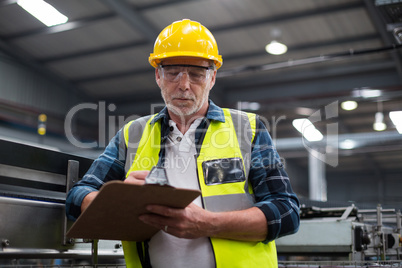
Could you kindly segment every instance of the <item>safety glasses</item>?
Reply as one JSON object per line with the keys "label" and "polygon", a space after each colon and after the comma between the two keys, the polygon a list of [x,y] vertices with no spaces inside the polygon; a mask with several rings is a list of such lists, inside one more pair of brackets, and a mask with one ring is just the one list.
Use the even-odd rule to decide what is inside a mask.
{"label": "safety glasses", "polygon": [[160,65],[159,68],[161,75],[163,79],[169,82],[179,82],[184,73],[186,73],[190,82],[196,84],[201,84],[205,82],[210,78],[211,70],[213,70],[213,67],[209,67],[190,65]]}

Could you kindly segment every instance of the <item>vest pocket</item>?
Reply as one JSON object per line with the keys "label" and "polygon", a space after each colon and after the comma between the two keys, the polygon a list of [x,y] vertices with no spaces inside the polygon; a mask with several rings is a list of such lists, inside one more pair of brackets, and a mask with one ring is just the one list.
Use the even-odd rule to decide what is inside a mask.
{"label": "vest pocket", "polygon": [[204,176],[205,184],[208,185],[224,184],[225,183],[241,182],[246,180],[245,175],[243,168],[243,163],[241,158],[226,158],[222,159],[218,159],[206,161],[203,162],[202,165]]}

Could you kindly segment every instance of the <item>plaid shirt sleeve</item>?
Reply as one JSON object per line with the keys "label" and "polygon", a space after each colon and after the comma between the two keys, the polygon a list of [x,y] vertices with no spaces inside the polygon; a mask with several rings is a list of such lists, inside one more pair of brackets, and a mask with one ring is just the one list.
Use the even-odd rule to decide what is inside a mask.
{"label": "plaid shirt sleeve", "polygon": [[257,131],[251,156],[251,165],[249,178],[253,188],[256,201],[255,206],[261,209],[267,219],[268,229],[267,239],[263,242],[267,243],[277,238],[297,232],[300,223],[299,208],[299,200],[293,191],[287,174],[267,130],[261,121],[257,119]]}
{"label": "plaid shirt sleeve", "polygon": [[107,182],[113,180],[124,180],[125,176],[125,172],[124,168],[125,162],[125,153],[121,151],[124,146],[121,145],[122,139],[121,129],[112,139],[104,151],[93,163],[90,168],[80,181],[75,184],[69,192],[66,199],[66,215],[71,220],[76,220],[81,212],[81,203],[85,196],[91,192],[97,191]]}

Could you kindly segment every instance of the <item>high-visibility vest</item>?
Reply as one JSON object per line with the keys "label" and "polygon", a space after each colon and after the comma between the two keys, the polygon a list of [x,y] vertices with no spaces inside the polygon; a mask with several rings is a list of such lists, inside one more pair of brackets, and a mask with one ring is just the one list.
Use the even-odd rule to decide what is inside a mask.
{"label": "high-visibility vest", "polygon": [[[252,188],[248,180],[252,143],[256,130],[256,115],[228,109],[223,109],[225,117],[225,122],[211,120],[205,132],[200,149],[197,153],[197,173],[202,196],[203,205],[206,210],[217,212],[246,209],[252,207],[254,202]],[[126,170],[127,177],[130,172],[138,170],[149,170],[158,163],[161,141],[161,125],[160,120],[151,124],[153,116],[148,116],[128,123],[123,130],[124,139],[127,147]],[[274,241],[265,244],[261,242],[249,242],[216,238],[210,237],[217,267],[277,267],[277,260],[276,249]],[[141,267],[140,254],[146,252],[145,243],[122,241],[127,268]],[[226,172],[227,176],[205,176],[206,170],[213,171],[215,165],[222,169],[218,173]]]}

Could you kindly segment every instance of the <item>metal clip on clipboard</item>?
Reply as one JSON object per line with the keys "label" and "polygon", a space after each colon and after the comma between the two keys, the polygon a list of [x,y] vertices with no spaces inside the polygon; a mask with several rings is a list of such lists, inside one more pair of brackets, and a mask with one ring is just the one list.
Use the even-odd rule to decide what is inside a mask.
{"label": "metal clip on clipboard", "polygon": [[166,185],[169,186],[169,181],[167,176],[166,169],[162,167],[158,166],[154,166],[151,170],[150,172],[145,179],[145,184],[157,184],[162,186]]}

